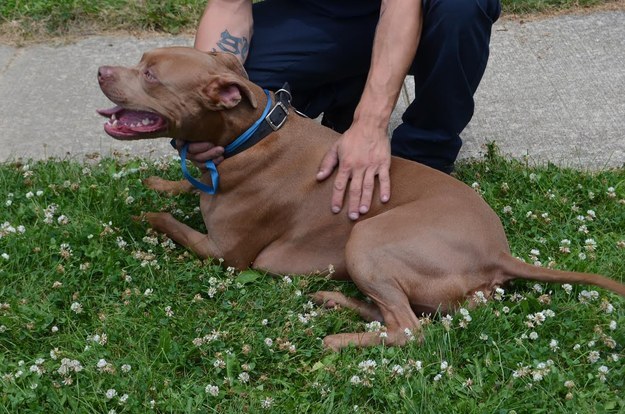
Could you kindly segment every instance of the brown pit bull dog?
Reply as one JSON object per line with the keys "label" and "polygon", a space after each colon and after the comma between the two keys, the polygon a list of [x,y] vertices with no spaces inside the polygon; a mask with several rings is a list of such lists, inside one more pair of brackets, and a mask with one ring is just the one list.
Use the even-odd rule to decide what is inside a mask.
{"label": "brown pit bull dog", "polygon": [[[387,329],[386,339],[372,332],[334,334],[323,339],[325,346],[337,350],[349,345],[368,346],[379,344],[402,345],[413,335],[421,339],[419,314],[452,311],[479,290],[488,297],[499,286],[516,278],[547,282],[594,284],[625,296],[625,285],[599,275],[550,270],[526,264],[512,257],[499,217],[474,190],[452,177],[414,162],[393,157],[391,166],[392,198],[386,205],[375,201],[369,213],[356,222],[350,221],[346,214],[332,214],[330,207],[332,178],[319,183],[315,178],[320,161],[338,137],[337,133],[291,111],[285,121],[287,102],[252,83],[235,57],[227,54],[200,52],[191,48],[176,47],[153,50],[145,54],[136,67],[100,67],[98,77],[102,91],[117,107],[99,112],[110,119],[103,127],[110,136],[123,140],[163,137],[179,138],[188,141],[207,141],[226,147],[258,121],[272,126],[265,137],[234,156],[228,157],[219,165],[220,182],[215,195],[201,194],[200,205],[208,234],[201,233],[178,221],[169,213],[147,213],[145,217],[151,226],[203,258],[223,258],[225,264],[239,269],[254,268],[276,274],[325,274],[333,267],[332,278],[352,280],[374,303],[366,303],[336,292],[317,292],[313,298],[329,307],[338,305],[354,309],[366,320],[384,322]],[[173,182],[152,177],[145,183],[152,189],[174,193],[194,190],[188,181]],[[265,122],[269,99],[281,102]],[[205,184],[212,182],[207,171],[201,179]],[[284,116],[273,119],[276,112]]]}

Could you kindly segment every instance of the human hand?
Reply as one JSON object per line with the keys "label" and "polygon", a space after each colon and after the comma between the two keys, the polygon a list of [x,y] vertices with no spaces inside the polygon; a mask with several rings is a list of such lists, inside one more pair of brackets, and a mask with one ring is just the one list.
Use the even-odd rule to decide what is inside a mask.
{"label": "human hand", "polygon": [[[195,166],[202,170],[206,170],[205,161],[212,160],[216,166],[224,160],[223,154],[224,152],[224,148],[220,146],[216,146],[209,142],[193,142],[189,143],[187,155],[188,159],[192,161]],[[179,139],[175,139],[175,148],[180,152],[186,141]]]}
{"label": "human hand", "polygon": [[[361,214],[365,214],[370,210],[375,184],[375,179],[377,175],[380,186],[380,201],[384,203],[390,199],[390,177],[389,173],[391,160],[390,143],[386,133],[386,129],[365,127],[354,123],[337,141],[324,157],[321,163],[317,177],[318,181],[323,181],[331,175],[334,168],[338,165],[338,172],[334,182],[334,189],[331,202],[332,211],[337,214],[342,208],[346,190],[348,195],[348,217],[352,220],[357,220]],[[348,182],[350,187],[347,191]]]}

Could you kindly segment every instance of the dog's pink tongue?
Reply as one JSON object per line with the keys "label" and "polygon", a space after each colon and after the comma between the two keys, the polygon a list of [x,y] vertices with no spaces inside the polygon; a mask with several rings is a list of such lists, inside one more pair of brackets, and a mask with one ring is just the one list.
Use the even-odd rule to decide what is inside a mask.
{"label": "dog's pink tongue", "polygon": [[119,106],[116,106],[111,108],[105,109],[98,109],[96,110],[98,114],[103,115],[101,116],[109,117],[123,110],[123,108]]}

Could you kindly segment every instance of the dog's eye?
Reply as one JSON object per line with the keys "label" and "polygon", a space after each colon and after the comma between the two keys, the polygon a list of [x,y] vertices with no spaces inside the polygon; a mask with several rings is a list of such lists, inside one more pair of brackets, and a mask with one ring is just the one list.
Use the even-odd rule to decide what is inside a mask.
{"label": "dog's eye", "polygon": [[158,81],[158,80],[155,75],[154,75],[150,69],[146,69],[145,71],[144,69],[144,76],[147,81],[154,82]]}

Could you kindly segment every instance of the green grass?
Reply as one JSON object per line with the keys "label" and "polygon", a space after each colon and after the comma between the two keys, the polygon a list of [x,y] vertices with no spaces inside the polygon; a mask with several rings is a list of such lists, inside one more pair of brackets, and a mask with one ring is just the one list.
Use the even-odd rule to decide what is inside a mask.
{"label": "green grass", "polygon": [[[139,180],[154,174],[172,178],[181,176],[176,163],[106,159],[87,165],[62,161],[0,164],[0,413],[274,412],[279,413],[484,413],[625,412],[625,363],[625,300],[601,289],[598,298],[583,299],[583,291],[595,290],[588,286],[575,286],[570,293],[561,286],[519,283],[506,289],[504,296],[470,311],[471,321],[464,327],[462,314],[455,315],[448,330],[438,318],[425,326],[425,343],[396,348],[348,349],[338,354],[323,351],[320,338],[330,333],[364,330],[366,324],[349,310],[327,310],[309,305],[308,294],[324,288],[358,295],[352,284],[310,277],[273,278],[253,271],[239,273],[199,260],[131,218],[145,211],[166,211],[204,231],[195,196],[163,197],[143,188]],[[459,166],[459,177],[480,192],[502,217],[514,254],[526,260],[539,260],[546,266],[602,273],[621,281],[625,272],[625,169],[590,174],[550,166],[534,168],[498,157],[492,148],[485,160]],[[555,314],[531,328],[527,317],[548,310]],[[80,372],[58,370],[72,360],[80,362]],[[560,252],[562,239],[570,240],[570,253]],[[206,391],[208,385],[219,387],[215,396]],[[375,361],[375,369],[360,366],[365,361]],[[578,231],[584,224],[588,233]]]}
{"label": "green grass", "polygon": [[[5,0],[0,3],[0,30],[0,34],[9,34],[12,38],[35,39],[41,36],[55,36],[69,34],[86,34],[108,30],[125,30],[136,31],[153,30],[176,34],[182,31],[194,31],[206,4],[206,0],[167,0],[163,1],[133,0],[101,0],[97,1],[83,0]],[[567,9],[575,7],[587,7],[608,2],[611,0],[502,0],[504,13],[532,13]]]}

